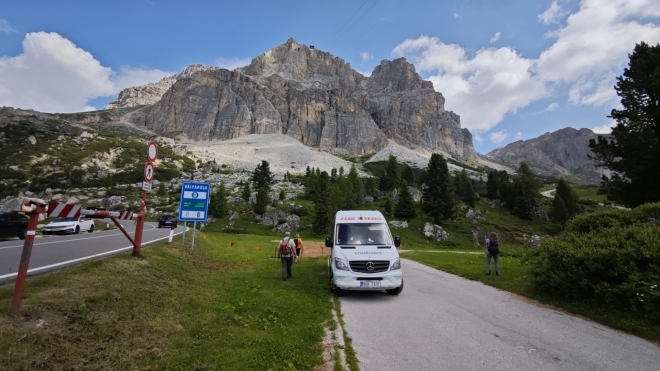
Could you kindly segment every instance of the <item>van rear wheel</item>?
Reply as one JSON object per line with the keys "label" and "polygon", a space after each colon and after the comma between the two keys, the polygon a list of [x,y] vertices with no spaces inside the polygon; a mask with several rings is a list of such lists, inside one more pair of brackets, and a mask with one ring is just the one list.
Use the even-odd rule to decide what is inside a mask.
{"label": "van rear wheel", "polygon": [[404,286],[403,279],[400,287],[394,289],[390,289],[386,290],[387,293],[391,295],[399,295],[402,291]]}

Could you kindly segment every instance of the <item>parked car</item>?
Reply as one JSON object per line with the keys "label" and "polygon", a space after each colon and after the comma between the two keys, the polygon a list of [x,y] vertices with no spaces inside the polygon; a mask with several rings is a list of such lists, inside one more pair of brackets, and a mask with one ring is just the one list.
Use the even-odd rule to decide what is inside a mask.
{"label": "parked car", "polygon": [[23,214],[13,213],[2,213],[0,216],[0,237],[17,237],[22,240],[25,239],[26,234],[28,227],[28,222],[29,218]]}
{"label": "parked car", "polygon": [[173,225],[176,229],[178,224],[177,217],[172,215],[164,215],[159,218],[158,224],[158,228],[160,228],[163,226],[167,226],[171,227]]}
{"label": "parked car", "polygon": [[90,233],[94,232],[94,222],[91,220],[87,220],[83,215],[77,218],[73,217],[60,217],[43,227],[42,232],[44,235],[55,234],[77,234],[81,231],[86,231]]}

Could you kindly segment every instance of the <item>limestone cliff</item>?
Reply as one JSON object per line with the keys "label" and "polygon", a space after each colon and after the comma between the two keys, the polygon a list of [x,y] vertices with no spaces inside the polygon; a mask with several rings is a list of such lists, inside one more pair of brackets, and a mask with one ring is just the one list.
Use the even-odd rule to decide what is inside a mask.
{"label": "limestone cliff", "polygon": [[590,139],[595,139],[600,135],[607,137],[610,135],[596,134],[591,130],[584,128],[579,130],[569,127],[550,133],[546,133],[536,138],[518,141],[492,151],[487,154],[489,158],[517,166],[524,161],[534,170],[544,175],[559,177],[570,175],[575,175],[580,180],[592,183],[599,182],[603,169],[594,167],[594,162],[587,156],[592,153],[588,145]]}
{"label": "limestone cliff", "polygon": [[408,147],[421,147],[445,152],[459,158],[476,157],[471,135],[467,129],[461,129],[459,116],[444,109],[444,97],[434,90],[431,82],[423,80],[416,72],[414,66],[401,57],[393,61],[383,60],[368,78],[354,70],[343,60],[328,53],[298,43],[290,38],[287,42],[253,59],[250,65],[231,71],[219,68],[202,69],[187,76],[179,76],[159,100],[130,114],[127,119],[132,122],[162,133],[180,133],[191,139],[200,141],[229,139],[250,134],[266,134],[279,133],[291,136],[306,145],[328,151],[358,154],[374,153],[386,147],[389,139]]}

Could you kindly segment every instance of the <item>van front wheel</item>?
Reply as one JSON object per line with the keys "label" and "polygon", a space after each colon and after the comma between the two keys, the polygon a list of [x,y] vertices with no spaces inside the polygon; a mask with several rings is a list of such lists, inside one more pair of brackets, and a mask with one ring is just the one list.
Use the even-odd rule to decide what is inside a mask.
{"label": "van front wheel", "polygon": [[344,290],[341,289],[335,285],[334,285],[333,281],[333,277],[331,273],[329,276],[329,289],[331,293],[332,294],[338,297],[342,296]]}
{"label": "van front wheel", "polygon": [[403,279],[400,287],[394,289],[390,289],[386,290],[387,293],[391,295],[399,295],[402,291],[404,286]]}

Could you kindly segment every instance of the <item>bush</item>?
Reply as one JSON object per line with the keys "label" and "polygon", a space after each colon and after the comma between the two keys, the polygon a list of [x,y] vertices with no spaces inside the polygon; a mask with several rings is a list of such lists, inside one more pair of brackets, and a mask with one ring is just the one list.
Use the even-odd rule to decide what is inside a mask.
{"label": "bush", "polygon": [[567,222],[565,231],[571,233],[588,233],[595,231],[616,227],[622,227],[629,226],[635,223],[638,219],[630,211],[614,209],[612,210],[607,210],[587,215],[579,215]]}
{"label": "bush", "polygon": [[[652,225],[634,225],[626,226],[616,225],[629,220],[609,212],[597,219],[592,219],[603,225],[609,224],[614,226],[595,229],[588,233],[566,232],[548,243],[531,262],[533,281],[535,287],[572,299],[593,298],[621,309],[635,309],[649,311],[649,314],[657,316],[660,309],[660,291],[657,287],[660,283],[660,229]],[[640,292],[646,300],[640,301]]]}

